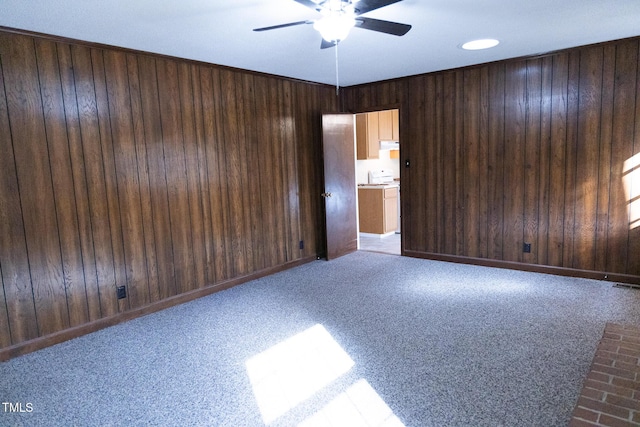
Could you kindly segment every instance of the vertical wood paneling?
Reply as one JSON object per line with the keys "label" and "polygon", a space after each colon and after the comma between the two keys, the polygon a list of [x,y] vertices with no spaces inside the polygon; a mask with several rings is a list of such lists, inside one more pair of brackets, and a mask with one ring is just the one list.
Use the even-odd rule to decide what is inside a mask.
{"label": "vertical wood paneling", "polygon": [[0,150],[2,154],[0,158],[0,234],[0,264],[8,324],[8,329],[0,329],[4,345],[13,344],[35,338],[39,335],[35,308],[34,295],[32,289],[19,189],[9,117],[6,93],[6,82],[4,76],[8,64],[5,59],[9,48],[10,38],[0,34]]}
{"label": "vertical wood paneling", "polygon": [[[635,272],[640,271],[640,242],[640,221],[638,209],[640,202],[640,168],[636,167],[633,172],[634,174],[631,186],[632,197],[627,202],[627,207],[630,211],[630,216],[629,225],[630,229],[629,244],[629,252],[630,256],[627,270]],[[640,155],[640,67],[637,68],[636,75],[636,94],[635,117],[635,130],[633,151],[636,161]],[[637,52],[638,58],[640,58],[640,43],[636,42],[630,46],[638,45]],[[631,210],[633,202],[635,209]]]}
{"label": "vertical wood paneling", "polygon": [[623,176],[624,162],[633,155],[633,148],[629,143],[634,138],[634,112],[636,100],[635,89],[637,85],[638,59],[638,48],[637,43],[625,43],[616,48],[616,70],[613,100],[613,132],[611,142],[611,192],[609,200],[608,248],[607,271],[626,271],[629,252],[629,213],[627,209],[627,200],[623,183]]}
{"label": "vertical wood paneling", "polygon": [[[279,159],[281,166],[281,171],[279,183],[281,189],[283,201],[289,198],[288,184],[290,172],[287,166],[286,159],[287,134],[288,122],[288,107],[290,87],[290,82],[282,81],[278,83],[280,96],[278,108],[279,110],[279,119],[277,123],[279,130],[280,137],[277,144],[279,147]],[[283,235],[284,241],[285,260],[291,259],[292,253],[292,243],[293,239],[291,225],[291,217],[296,213],[288,209],[289,203],[281,203]]]}
{"label": "vertical wood paneling", "polygon": [[[4,294],[0,301],[0,349],[230,279],[323,252],[322,171],[319,113],[338,110],[339,100],[332,88],[113,49],[104,49],[0,32],[0,272]],[[404,250],[511,261],[640,276],[640,227],[629,229],[629,199],[636,190],[624,187],[624,162],[640,152],[640,93],[637,38],[564,52],[537,59],[511,61],[343,89],[341,99],[346,110],[361,111],[400,105],[402,154],[412,165],[403,171]],[[116,300],[116,286],[127,286],[128,299]],[[522,242],[533,242],[532,255],[522,255]]]}
{"label": "vertical wood paneling", "polygon": [[[366,111],[385,107],[378,102],[399,102],[403,119],[402,151],[413,166],[403,177],[404,249],[413,254],[441,254],[588,271],[626,275],[640,282],[639,227],[629,229],[629,203],[635,191],[624,186],[623,164],[638,152],[639,106],[640,90],[638,38],[634,38],[565,51],[536,58],[514,60],[347,88],[343,98],[347,111]],[[523,253],[524,242],[531,243],[532,253]],[[431,225],[434,212],[439,219],[435,228]],[[434,110],[436,114],[425,113],[425,105]],[[434,170],[438,190],[433,192]]]}
{"label": "vertical wood paneling", "polygon": [[106,310],[109,314],[112,303],[116,306],[118,311],[126,311],[128,307],[128,299],[116,300],[116,288],[120,286],[126,286],[127,279],[120,213],[120,206],[116,173],[113,142],[109,112],[109,104],[106,81],[103,50],[92,49],[91,53],[93,68],[94,85],[99,128],[100,148],[102,152],[103,170],[104,174],[101,178],[104,182],[106,193],[106,211],[109,222],[109,236],[111,240],[111,252],[115,281],[105,287],[105,292],[101,296],[101,300],[105,298],[110,302]]}
{"label": "vertical wood paneling", "polygon": [[90,247],[84,260],[86,268],[85,279],[95,267],[101,316],[110,316],[118,311],[115,295],[115,274],[109,216],[108,201],[105,182],[105,176],[101,140],[101,136],[93,74],[91,53],[89,49],[84,47],[73,46],[72,51],[74,75],[74,81],[68,84],[75,89],[79,122],[87,192],[86,199],[81,196],[76,198],[79,204],[82,199],[88,204],[91,228],[91,234],[82,237]]}
{"label": "vertical wood paneling", "polygon": [[215,222],[214,225],[220,227],[217,233],[221,236],[221,245],[219,253],[224,254],[221,258],[224,261],[218,276],[219,280],[225,278],[234,277],[233,258],[235,255],[232,244],[232,230],[230,226],[232,219],[230,216],[230,202],[228,188],[228,180],[227,165],[225,157],[225,137],[223,125],[226,119],[228,111],[224,103],[222,83],[220,76],[220,70],[215,69],[211,70],[214,98],[215,129],[216,131],[215,139],[211,153],[214,154],[215,160],[209,163],[209,168],[214,167],[217,171],[217,185],[212,196],[216,196],[219,200],[212,198],[212,209],[216,209],[219,214],[219,221]]}
{"label": "vertical wood paneling", "polygon": [[[456,254],[456,240],[457,212],[456,195],[457,191],[456,180],[456,166],[455,133],[454,134],[456,113],[455,106],[455,74],[451,73],[445,73],[443,87],[445,95],[443,109],[443,157],[444,161],[441,166],[443,170],[440,174],[443,175],[444,189],[445,196],[444,201],[444,216],[445,220],[441,231],[444,235],[445,247],[444,253]],[[419,227],[411,232],[414,233],[419,232]],[[414,205],[416,210],[422,207],[419,205]],[[415,129],[414,131],[419,133],[422,129]],[[415,158],[414,150],[411,155]],[[418,187],[413,191],[419,191]],[[416,157],[415,161],[420,161]],[[429,202],[425,200],[425,204]]]}
{"label": "vertical wood paneling", "polygon": [[[305,87],[301,84],[296,84],[294,88],[295,94],[293,98],[296,101],[295,110],[299,111],[306,119],[297,122],[295,128],[295,143],[296,149],[300,154],[297,165],[296,174],[301,192],[313,195],[313,176],[305,173],[306,170],[313,170],[314,159],[313,152],[313,145],[306,140],[305,136],[311,132],[312,124],[314,117],[308,114],[310,110],[310,105],[314,101],[312,96],[303,96],[305,92]],[[300,256],[310,255],[314,253],[315,242],[312,235],[306,231],[312,226],[309,221],[313,216],[313,197],[304,198],[298,197],[298,204],[300,217],[299,236],[300,240],[303,241],[303,249],[299,249]],[[258,95],[257,91],[260,85],[256,85],[256,99],[258,99]],[[258,161],[257,166],[259,169],[262,162]],[[259,131],[260,126],[256,126],[256,131]],[[257,152],[260,158],[259,151],[260,143]],[[265,205],[263,200],[261,206]]]}
{"label": "vertical wood paneling", "polygon": [[75,84],[73,59],[70,46],[65,44],[57,44],[57,50],[66,125],[73,182],[75,210],[77,217],[77,236],[80,246],[86,302],[90,321],[96,320],[101,317],[101,312],[98,281],[95,263],[95,252],[93,246],[91,217],[87,186],[86,171],[82,140],[82,136],[79,117],[79,107]]}
{"label": "vertical wood paneling", "polygon": [[235,75],[231,71],[221,70],[220,75],[220,82],[223,103],[220,107],[224,109],[226,120],[223,127],[224,133],[223,143],[225,152],[224,161],[226,165],[226,176],[227,182],[226,191],[229,202],[229,211],[230,249],[232,256],[233,275],[243,275],[248,269],[246,246],[248,237],[245,233],[248,228],[245,219],[243,200],[244,194],[241,173],[241,162],[238,115],[238,108],[236,94],[236,86]]}
{"label": "vertical wood paneling", "polygon": [[287,213],[283,205],[280,201],[285,197],[283,190],[284,184],[284,171],[281,164],[283,158],[281,124],[283,118],[281,94],[281,85],[278,83],[270,86],[270,90],[269,97],[273,103],[271,108],[273,112],[270,117],[272,141],[272,167],[273,173],[272,190],[274,194],[276,202],[274,214],[276,223],[276,255],[278,263],[286,262],[287,257],[287,246],[288,238],[286,234],[286,225]]}
{"label": "vertical wood paneling", "polygon": [[246,171],[248,178],[244,189],[246,203],[249,207],[248,211],[251,234],[251,240],[250,245],[253,251],[252,262],[253,268],[258,270],[266,267],[265,252],[266,245],[262,237],[264,233],[264,224],[263,195],[261,189],[265,182],[260,179],[260,159],[259,148],[262,143],[257,127],[250,123],[250,118],[257,116],[256,90],[255,77],[248,74],[243,76],[242,85],[243,103],[244,107],[243,126],[246,132],[245,136],[246,144]]}
{"label": "vertical wood paneling", "polygon": [[[429,231],[433,232],[433,224],[426,224],[426,195],[428,170],[431,166],[426,151],[429,144],[428,133],[420,133],[412,132],[407,134],[410,140],[416,140],[416,144],[410,144],[412,157],[416,160],[410,166],[406,175],[409,185],[401,189],[415,207],[410,209],[410,214],[405,216],[410,220],[409,230],[406,234],[407,244],[411,247],[426,251],[426,242]],[[423,129],[426,118],[428,108],[426,104],[428,102],[423,91],[427,84],[423,81],[424,77],[420,77],[421,81],[418,86],[420,90],[409,94],[408,106],[414,113],[414,119],[416,123],[416,129]]]}
{"label": "vertical wood paneling", "polygon": [[[425,163],[420,167],[424,169],[422,176],[421,190],[418,194],[423,194],[427,200],[432,200],[436,197],[438,169],[432,166],[435,162],[436,142],[436,128],[432,127],[427,129],[425,137]],[[440,226],[437,222],[437,210],[435,206],[425,205],[424,210],[425,221],[423,226],[416,229],[424,229],[425,234],[425,238],[420,240],[425,244],[426,252],[436,252],[437,232],[434,231]],[[424,107],[425,111],[424,118],[425,121],[433,121],[438,107],[436,103],[436,81],[435,76],[428,76],[425,81],[425,91],[424,95],[426,99]]]}
{"label": "vertical wood paneling", "polygon": [[565,219],[565,192],[566,150],[568,94],[568,54],[564,54],[553,57],[551,107],[550,172],[549,201],[548,266],[563,266],[564,256],[563,252]]}
{"label": "vertical wood paneling", "polygon": [[504,260],[521,262],[523,255],[522,249],[524,224],[524,200],[525,196],[524,179],[525,174],[524,169],[525,164],[526,132],[526,62],[507,64],[506,68],[505,111],[505,159],[508,163],[505,168],[504,179],[504,229]]}
{"label": "vertical wood paneling", "polygon": [[463,71],[464,83],[464,103],[461,113],[464,118],[463,125],[463,179],[462,188],[464,188],[464,213],[463,222],[464,250],[460,253],[475,257],[480,256],[480,243],[479,232],[481,227],[480,222],[480,172],[479,167],[480,153],[480,139],[481,103],[480,99],[481,95],[480,74],[480,69],[476,68]]}
{"label": "vertical wood paneling", "polygon": [[[266,162],[258,162],[257,167],[257,176],[254,175],[254,182],[259,185],[261,205],[260,206],[264,213],[271,213],[271,215],[263,215],[264,231],[263,238],[266,239],[264,243],[277,241],[276,234],[276,226],[277,216],[273,215],[276,209],[276,200],[272,185],[273,181],[274,166]],[[261,158],[272,158],[272,142],[271,121],[269,117],[269,112],[271,108],[268,86],[264,84],[264,78],[260,77],[255,77],[256,85],[255,95],[256,103],[256,109],[255,128],[259,137],[259,142],[256,147],[257,155]],[[267,251],[264,253],[266,266],[277,265],[278,260],[277,251]]]}
{"label": "vertical wood paneling", "polygon": [[207,190],[204,201],[210,213],[210,237],[206,245],[210,251],[210,256],[214,258],[209,265],[212,272],[211,277],[217,280],[222,280],[227,277],[225,250],[225,241],[223,217],[222,200],[220,169],[218,165],[218,151],[219,141],[216,131],[216,107],[212,72],[208,69],[200,69],[200,76],[204,127],[203,132],[204,142],[204,150],[206,169],[205,173],[207,184]]}
{"label": "vertical wood paneling", "polygon": [[[10,208],[6,204],[8,198],[11,197],[7,192],[15,188],[15,184],[4,188],[5,183],[15,182],[15,171],[13,163],[13,148],[8,146],[11,140],[4,87],[4,79],[2,75],[2,64],[0,55],[0,149],[4,153],[0,161],[0,167],[2,171],[0,174],[0,230],[1,236],[5,236],[5,229],[10,219],[5,210]],[[11,335],[10,322],[4,288],[4,276],[2,270],[2,262],[7,262],[5,243],[4,237],[0,239],[0,284],[2,284],[3,291],[0,295],[0,330],[8,332],[0,334],[0,348],[11,346]],[[13,287],[9,278],[7,281],[7,288]],[[10,160],[12,164],[8,165],[6,160]],[[10,269],[10,266],[5,268]]]}
{"label": "vertical wood paneling", "polygon": [[[640,227],[638,206],[640,203],[640,96],[640,65],[636,70],[636,86],[635,109],[634,122],[635,120],[635,130],[633,139],[632,156],[627,161],[627,166],[623,168],[626,174],[634,174],[627,177],[629,185],[628,196],[626,203],[626,207],[629,214],[628,220],[629,236],[628,244],[629,246],[627,271],[640,271]],[[636,47],[636,58],[640,58],[640,43],[630,43],[630,48]],[[631,169],[630,165],[637,165]]]}
{"label": "vertical wood paneling", "polygon": [[[437,142],[442,140],[444,131],[443,126],[443,100],[444,92],[442,75],[435,75],[435,86],[436,96],[434,100],[435,106],[435,114],[433,119],[435,123],[434,130],[434,139],[433,143],[435,152],[434,165],[440,165],[444,161],[443,146]],[[435,214],[436,220],[435,225],[436,229],[442,229],[445,219],[444,202],[445,198],[444,189],[444,180],[440,169],[432,165],[431,168],[435,177],[435,189],[436,193],[435,200],[436,201],[432,208],[437,213]],[[445,243],[444,233],[440,232],[435,233],[436,244],[436,248],[434,252],[439,253],[443,252]],[[401,123],[408,122],[403,118],[408,116],[406,107],[400,111]],[[411,127],[401,129],[401,140]],[[403,210],[400,215],[404,216],[407,212]]]}
{"label": "vertical wood paneling", "polygon": [[504,64],[497,64],[489,67],[489,114],[487,150],[488,160],[487,198],[488,204],[487,217],[487,257],[491,259],[503,259],[503,229],[504,201],[503,197],[505,160],[504,155],[504,126],[505,104],[505,71]]}
{"label": "vertical wood paneling", "polygon": [[[301,231],[301,237],[304,242],[304,249],[299,253],[302,257],[315,255],[320,252],[317,248],[325,238],[320,235],[308,231],[314,228],[313,221],[320,206],[318,192],[323,190],[316,185],[322,182],[315,173],[307,173],[316,169],[320,172],[316,154],[321,149],[320,144],[310,137],[316,133],[316,128],[320,128],[321,117],[319,113],[315,111],[313,106],[319,104],[320,94],[319,88],[315,88],[309,92],[304,85],[298,84],[296,99],[297,99],[304,119],[298,121],[297,149],[300,153],[298,167],[298,174],[302,192],[311,197],[300,197]],[[333,111],[338,111],[338,107],[334,107]],[[338,99],[334,95],[332,99]],[[322,229],[322,225],[317,225]]]}
{"label": "vertical wood paneling", "polygon": [[[299,227],[300,221],[299,198],[297,190],[299,186],[297,171],[297,156],[287,161],[284,157],[283,162],[286,169],[285,189],[287,196],[285,203],[288,205],[287,211],[289,215],[287,223],[288,227],[289,242],[288,260],[292,260],[298,258],[300,235],[300,231]],[[283,81],[284,108],[283,139],[287,147],[295,147],[295,129],[296,125],[292,119],[294,115],[293,104],[294,83],[289,81]]]}
{"label": "vertical wood paneling", "polygon": [[37,316],[39,334],[47,334],[70,327],[62,264],[62,259],[51,170],[39,83],[38,69],[34,39],[24,36],[15,36],[11,41],[1,43],[5,88],[17,175],[27,252],[31,275],[30,279]]}
{"label": "vertical wood paneling", "polygon": [[579,107],[580,55],[578,52],[571,52],[569,56],[567,106],[566,154],[564,171],[565,173],[565,183],[564,194],[565,200],[563,250],[563,265],[572,268],[574,267],[574,249],[576,210],[576,196],[577,186],[576,177],[578,165],[577,160],[577,153],[579,148],[578,133]]}
{"label": "vertical wood paneling", "polygon": [[[155,250],[155,266],[157,274],[157,288],[154,288],[153,274],[150,274],[150,301],[162,300],[177,293],[176,289],[174,259],[172,247],[172,236],[168,196],[167,174],[166,170],[158,93],[156,62],[150,57],[140,57],[137,62],[140,105],[138,112],[141,116],[136,123],[138,135],[141,131],[144,139],[139,141],[137,153],[139,161],[142,167],[145,184],[148,185],[148,195],[143,195],[143,203],[150,203],[143,207],[145,234],[148,249],[151,253]],[[154,272],[152,258],[150,264],[150,272]],[[140,119],[144,128],[140,130]],[[146,155],[146,160],[142,155]]]}
{"label": "vertical wood paneling", "polygon": [[180,93],[180,102],[182,117],[182,135],[187,183],[187,195],[189,206],[193,259],[194,281],[190,289],[206,286],[206,263],[204,235],[203,229],[202,192],[199,179],[199,163],[198,150],[195,126],[194,94],[190,64],[183,63],[178,65],[178,74]]}
{"label": "vertical wood paneling", "polygon": [[169,212],[171,224],[171,232],[177,293],[183,293],[195,288],[195,279],[190,211],[183,137],[180,104],[180,93],[177,66],[175,62],[168,60],[156,60],[161,123],[163,139],[165,167],[167,183]]}
{"label": "vertical wood paneling", "polygon": [[489,154],[487,149],[489,138],[489,75],[488,68],[485,67],[480,70],[480,79],[479,84],[480,88],[479,107],[478,154],[478,169],[479,173],[478,184],[479,211],[478,220],[478,241],[477,256],[484,258],[487,256],[488,233],[489,191]]}
{"label": "vertical wood paneling", "polygon": [[541,155],[541,144],[540,140],[541,124],[542,74],[542,59],[527,61],[526,74],[526,120],[524,140],[525,147],[524,168],[524,198],[523,241],[532,245],[531,253],[523,253],[523,262],[538,263],[538,255],[540,247],[539,235],[540,215],[540,194],[539,190],[541,169],[540,159]]}
{"label": "vertical wood paneling", "polygon": [[159,300],[159,291],[158,263],[153,226],[154,220],[153,216],[150,190],[149,171],[146,149],[146,139],[144,127],[144,117],[142,109],[142,105],[138,59],[133,55],[127,55],[127,68],[131,108],[132,124],[135,146],[135,160],[138,166],[138,176],[141,222],[142,232],[144,239],[144,249],[147,271],[148,302]]}
{"label": "vertical wood paneling", "polygon": [[614,87],[615,82],[616,52],[615,46],[609,45],[604,48],[602,88],[602,105],[598,170],[598,185],[597,192],[598,198],[597,202],[595,244],[595,271],[606,271],[607,261],[608,219],[611,189],[611,172],[612,147]]}
{"label": "vertical wood paneling", "polygon": [[197,198],[202,217],[202,233],[203,257],[204,255],[203,265],[205,276],[205,282],[200,284],[200,287],[215,283],[215,273],[213,247],[213,238],[211,226],[211,207],[209,201],[210,194],[209,191],[207,158],[205,146],[206,142],[205,138],[203,102],[203,91],[201,87],[201,82],[200,67],[192,66],[190,71],[193,88],[194,118],[198,178],[199,194],[202,196]]}
{"label": "vertical wood paneling", "polygon": [[466,118],[464,114],[464,71],[460,70],[455,72],[455,101],[453,123],[455,123],[453,130],[454,157],[450,165],[454,165],[455,177],[455,230],[455,250],[457,255],[464,255],[465,251],[465,243],[466,237],[464,220],[466,215],[465,210],[465,191],[464,182],[465,176],[464,157],[467,150],[464,144],[464,124]]}
{"label": "vertical wood paneling", "polygon": [[551,137],[551,123],[552,119],[551,115],[552,95],[553,61],[553,57],[546,57],[541,59],[541,75],[540,102],[540,128],[539,132],[540,138],[539,165],[538,208],[538,221],[537,244],[535,250],[537,257],[536,263],[546,265],[549,261],[549,240],[550,228],[549,223],[550,191]]}
{"label": "vertical wood paneling", "polygon": [[242,245],[246,256],[246,267],[247,271],[253,271],[258,263],[256,261],[261,250],[255,243],[255,234],[257,230],[254,229],[253,217],[260,204],[258,199],[255,204],[252,201],[252,194],[253,181],[250,177],[249,173],[254,171],[254,166],[251,164],[250,147],[254,141],[251,142],[252,132],[246,118],[252,116],[251,110],[252,102],[247,98],[252,98],[253,94],[246,93],[245,90],[252,90],[250,84],[248,87],[244,85],[245,76],[237,75],[233,77],[236,91],[237,104],[237,131],[240,143],[238,154],[238,163],[239,181],[238,196],[244,227],[242,231],[243,239]]}
{"label": "vertical wood paneling", "polygon": [[49,161],[56,166],[51,168],[55,206],[59,235],[64,284],[71,326],[76,326],[87,322],[89,317],[79,236],[74,193],[74,182],[69,149],[69,139],[66,126],[64,105],[62,94],[56,45],[52,42],[36,40],[35,47],[38,64],[40,93],[41,93]]}
{"label": "vertical wood paneling", "polygon": [[[338,100],[332,88],[114,49],[98,48],[0,32],[0,220],[0,276],[3,289],[0,300],[0,349],[159,302],[170,297],[322,253],[320,191],[321,164],[317,162],[320,145],[319,112],[337,110]],[[116,287],[127,286],[127,299],[116,300]],[[300,251],[298,241],[305,240],[305,248]]]}
{"label": "vertical wood paneling", "polygon": [[111,132],[113,140],[113,148],[117,190],[119,202],[126,273],[127,297],[130,307],[139,307],[147,304],[150,300],[149,294],[147,265],[140,193],[140,184],[131,107],[131,99],[127,67],[127,55],[123,53],[106,51],[104,57],[105,72]]}
{"label": "vertical wood paneling", "polygon": [[574,258],[574,263],[573,267],[592,271],[595,267],[595,238],[598,195],[598,178],[600,155],[600,144],[601,134],[600,130],[602,101],[602,82],[603,50],[594,48],[584,52],[580,58],[579,97],[577,132],[578,146],[576,157],[577,166],[576,171]]}
{"label": "vertical wood paneling", "polygon": [[[11,345],[11,341],[10,328],[6,302],[4,292],[0,296],[0,327],[2,330],[9,331],[9,333],[5,333],[0,335],[0,348],[7,347]],[[0,284],[4,286],[2,278],[2,267],[0,264]]]}
{"label": "vertical wood paneling", "polygon": [[[313,157],[309,158],[309,150],[304,148],[303,140],[312,119],[312,118],[295,123],[294,135],[297,156],[298,166],[294,172],[300,189],[306,193],[310,194],[314,193],[310,180],[310,176],[299,172],[310,167]],[[299,215],[298,236],[304,247],[296,246],[296,253],[300,256],[305,253],[309,253],[309,245],[313,248],[314,242],[307,237],[310,237],[306,231],[309,225],[307,222],[313,218],[313,209],[311,203],[311,198],[298,198]],[[305,116],[308,111],[308,105],[311,100],[300,96],[303,93],[301,84],[295,84],[293,87],[292,101],[294,110],[299,112]]]}

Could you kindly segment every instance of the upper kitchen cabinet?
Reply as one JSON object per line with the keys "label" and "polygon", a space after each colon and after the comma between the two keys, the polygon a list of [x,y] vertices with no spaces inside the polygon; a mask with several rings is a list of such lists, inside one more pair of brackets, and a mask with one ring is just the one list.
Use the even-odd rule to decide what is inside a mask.
{"label": "upper kitchen cabinet", "polygon": [[375,159],[379,159],[380,141],[399,141],[399,110],[395,109],[375,112],[356,114],[356,134],[357,160]]}
{"label": "upper kitchen cabinet", "polygon": [[386,110],[378,112],[379,128],[379,139],[385,141],[399,141],[399,110],[395,109],[391,110]]}
{"label": "upper kitchen cabinet", "polygon": [[380,143],[379,130],[379,115],[377,111],[373,113],[368,113],[356,114],[356,144],[357,160],[375,159],[379,159],[379,147]]}

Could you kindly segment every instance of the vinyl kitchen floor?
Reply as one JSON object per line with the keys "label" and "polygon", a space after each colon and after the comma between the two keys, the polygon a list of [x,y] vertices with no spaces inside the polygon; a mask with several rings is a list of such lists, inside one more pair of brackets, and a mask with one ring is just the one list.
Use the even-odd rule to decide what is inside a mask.
{"label": "vinyl kitchen floor", "polygon": [[372,236],[373,235],[360,234],[360,250],[386,253],[400,255],[401,253],[401,234],[394,234],[382,237]]}

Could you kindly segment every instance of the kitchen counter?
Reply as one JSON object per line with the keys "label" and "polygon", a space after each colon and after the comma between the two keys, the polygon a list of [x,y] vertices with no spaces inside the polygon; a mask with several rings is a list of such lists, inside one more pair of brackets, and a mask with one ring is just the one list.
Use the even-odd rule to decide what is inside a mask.
{"label": "kitchen counter", "polygon": [[357,188],[365,188],[378,189],[391,188],[395,188],[399,187],[399,183],[397,182],[392,182],[394,183],[376,184],[358,184]]}

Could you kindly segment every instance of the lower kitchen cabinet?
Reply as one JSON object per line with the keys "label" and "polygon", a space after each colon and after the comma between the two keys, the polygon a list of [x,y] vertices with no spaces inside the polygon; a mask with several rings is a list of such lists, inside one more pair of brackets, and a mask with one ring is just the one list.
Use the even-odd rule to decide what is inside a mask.
{"label": "lower kitchen cabinet", "polygon": [[362,233],[384,234],[394,232],[398,227],[398,187],[381,187],[379,188],[358,188],[359,226]]}

